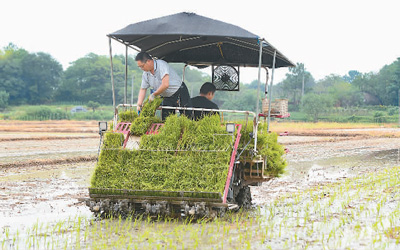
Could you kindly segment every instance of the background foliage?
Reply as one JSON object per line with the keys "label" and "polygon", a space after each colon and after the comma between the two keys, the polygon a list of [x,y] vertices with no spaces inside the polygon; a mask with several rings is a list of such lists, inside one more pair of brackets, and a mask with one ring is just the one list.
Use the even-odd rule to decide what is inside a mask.
{"label": "background foliage", "polygon": [[[17,118],[15,114],[10,114],[14,107],[22,105],[52,105],[58,107],[62,104],[83,105],[94,111],[90,116],[95,118],[100,116],[100,112],[112,104],[109,57],[91,53],[71,63],[67,69],[63,70],[62,65],[50,55],[42,52],[31,53],[10,43],[7,47],[0,49],[0,110],[2,110],[2,117]],[[322,79],[316,81],[303,63],[297,63],[296,67],[290,68],[284,79],[272,87],[273,98],[289,98],[289,111],[292,115],[291,119],[310,120],[352,121],[361,122],[368,120],[394,122],[398,121],[398,112],[393,108],[399,104],[400,74],[400,57],[392,63],[384,66],[377,72],[369,72],[363,73],[356,70],[350,70],[347,75],[329,75]],[[240,92],[230,92],[218,91],[213,101],[221,108],[226,109],[247,110],[256,111],[257,80],[250,83],[240,83]],[[114,58],[114,77],[116,85],[116,103],[124,103],[125,67],[125,57],[117,54]],[[211,80],[210,75],[191,67],[186,67],[185,80],[192,97],[197,96],[201,85],[205,82]],[[131,85],[132,81],[134,90],[133,103],[137,102],[137,94],[140,87],[142,72],[137,66],[133,56],[128,56],[128,93],[127,102],[130,102]],[[311,94],[326,97],[326,102],[321,103],[320,108],[315,106],[315,99]],[[178,74],[182,76],[183,64],[171,64]],[[376,115],[373,107],[383,107],[379,115],[384,119],[376,119]],[[76,114],[73,119],[83,116],[88,117],[89,115]],[[264,86],[262,84],[260,94],[262,99]],[[66,119],[72,116],[65,114]]]}

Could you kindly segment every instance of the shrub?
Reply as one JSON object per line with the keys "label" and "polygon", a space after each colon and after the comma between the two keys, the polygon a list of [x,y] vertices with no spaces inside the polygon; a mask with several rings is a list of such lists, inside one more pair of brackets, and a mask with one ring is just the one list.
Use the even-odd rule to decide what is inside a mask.
{"label": "shrub", "polygon": [[389,108],[388,109],[388,115],[392,116],[398,114],[399,112],[399,107],[391,107]]}
{"label": "shrub", "polygon": [[70,119],[70,115],[69,113],[59,109],[53,107],[45,106],[28,106],[24,112],[24,113],[17,116],[17,119],[22,120],[57,120]]}
{"label": "shrub", "polygon": [[94,101],[90,101],[87,103],[87,107],[92,109],[93,111],[94,112],[96,111],[94,110],[100,107],[100,103]]}
{"label": "shrub", "polygon": [[311,93],[309,94],[304,95],[301,101],[301,110],[307,114],[312,118],[314,122],[317,122],[320,115],[320,114],[328,109],[332,106],[332,99],[327,95],[319,95]]}
{"label": "shrub", "polygon": [[113,115],[113,112],[111,111],[106,111],[100,110],[102,111],[92,112],[84,112],[76,113],[73,115],[71,117],[72,120],[108,120],[112,119]]}
{"label": "shrub", "polygon": [[0,91],[0,110],[3,109],[7,108],[8,107],[9,93],[8,93],[5,91]]}
{"label": "shrub", "polygon": [[386,122],[387,121],[387,117],[386,119],[384,112],[378,111],[376,111],[373,116],[375,122],[380,123]]}

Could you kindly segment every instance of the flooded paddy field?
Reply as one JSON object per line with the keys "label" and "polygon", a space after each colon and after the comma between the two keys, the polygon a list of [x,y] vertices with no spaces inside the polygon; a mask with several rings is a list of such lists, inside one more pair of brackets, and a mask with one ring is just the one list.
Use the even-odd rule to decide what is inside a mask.
{"label": "flooded paddy field", "polygon": [[400,237],[400,170],[399,156],[400,138],[356,136],[289,136],[278,138],[289,150],[286,156],[288,163],[286,175],[259,186],[251,187],[254,209],[230,214],[220,219],[192,221],[188,219],[154,218],[140,217],[136,218],[96,220],[82,200],[88,196],[87,188],[95,165],[99,139],[96,124],[82,123],[82,129],[76,122],[70,131],[62,130],[62,124],[45,124],[49,130],[53,126],[61,132],[46,133],[36,130],[39,124],[25,124],[27,130],[0,132],[0,249],[144,249],[314,249],[398,249]]}

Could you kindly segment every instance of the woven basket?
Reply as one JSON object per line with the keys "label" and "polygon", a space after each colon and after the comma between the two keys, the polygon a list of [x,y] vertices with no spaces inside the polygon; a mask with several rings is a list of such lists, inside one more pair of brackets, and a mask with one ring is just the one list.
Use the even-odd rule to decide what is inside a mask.
{"label": "woven basket", "polygon": [[[275,99],[275,100],[271,102],[271,114],[276,115],[284,115],[288,114],[288,99]],[[268,114],[269,108],[269,100],[266,98],[264,98],[262,102],[262,113],[264,114]]]}

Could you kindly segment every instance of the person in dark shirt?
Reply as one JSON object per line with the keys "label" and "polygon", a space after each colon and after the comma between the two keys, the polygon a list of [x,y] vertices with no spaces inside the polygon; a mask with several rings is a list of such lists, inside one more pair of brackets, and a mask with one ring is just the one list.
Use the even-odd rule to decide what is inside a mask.
{"label": "person in dark shirt", "polygon": [[[200,91],[200,95],[191,99],[192,104],[193,108],[215,109],[219,109],[219,108],[215,103],[211,101],[214,97],[216,89],[216,88],[213,83],[207,82],[201,86]],[[197,120],[201,119],[204,115],[208,115],[215,114],[215,112],[207,111],[194,111],[194,119]]]}

